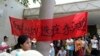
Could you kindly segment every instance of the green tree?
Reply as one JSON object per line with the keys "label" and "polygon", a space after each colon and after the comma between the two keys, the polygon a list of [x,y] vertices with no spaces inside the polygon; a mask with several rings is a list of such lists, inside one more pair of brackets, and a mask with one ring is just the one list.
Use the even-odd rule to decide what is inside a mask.
{"label": "green tree", "polygon": [[[28,7],[29,4],[29,0],[16,0],[19,2],[23,5],[27,7]],[[39,0],[33,0],[33,4],[34,3],[38,2],[41,3],[41,1]]]}

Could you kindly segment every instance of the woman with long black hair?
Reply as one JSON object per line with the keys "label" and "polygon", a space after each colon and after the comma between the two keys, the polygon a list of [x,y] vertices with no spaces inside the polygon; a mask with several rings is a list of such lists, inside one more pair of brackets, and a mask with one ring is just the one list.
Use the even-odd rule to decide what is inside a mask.
{"label": "woman with long black hair", "polygon": [[[30,39],[29,36],[26,35],[21,35],[19,36],[17,41],[19,42],[14,46],[14,50],[11,53],[14,56],[24,56],[24,55],[26,56],[27,55],[27,56],[31,54],[33,54],[31,55],[32,56],[32,55],[44,56],[37,51],[35,50],[31,50],[31,40]],[[28,54],[27,52],[29,52]],[[27,54],[26,54],[27,53]]]}

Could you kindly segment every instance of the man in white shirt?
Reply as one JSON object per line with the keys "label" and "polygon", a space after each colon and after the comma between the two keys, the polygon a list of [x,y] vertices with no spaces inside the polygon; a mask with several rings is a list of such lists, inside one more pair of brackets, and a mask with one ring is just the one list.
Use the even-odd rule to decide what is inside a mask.
{"label": "man in white shirt", "polygon": [[66,56],[66,49],[65,51],[63,47],[60,47],[62,48],[58,51],[57,56]]}
{"label": "man in white shirt", "polygon": [[92,49],[91,54],[95,56],[99,55],[98,54],[98,41],[96,36],[94,35],[92,40],[91,38]]}

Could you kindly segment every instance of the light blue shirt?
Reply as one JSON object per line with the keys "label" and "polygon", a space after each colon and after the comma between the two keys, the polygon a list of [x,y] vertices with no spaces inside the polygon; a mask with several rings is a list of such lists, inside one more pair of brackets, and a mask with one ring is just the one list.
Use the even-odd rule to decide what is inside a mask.
{"label": "light blue shirt", "polygon": [[49,56],[55,56],[55,52],[54,47],[52,47],[49,52]]}

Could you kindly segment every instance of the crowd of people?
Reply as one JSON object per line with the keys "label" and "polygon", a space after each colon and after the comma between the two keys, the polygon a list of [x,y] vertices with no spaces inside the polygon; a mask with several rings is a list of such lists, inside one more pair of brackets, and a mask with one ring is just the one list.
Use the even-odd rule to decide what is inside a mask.
{"label": "crowd of people", "polygon": [[[100,39],[99,41],[100,37],[99,39],[96,35],[93,35],[91,39],[89,36],[80,37],[75,39],[74,38],[70,38],[65,40],[60,40],[52,41],[50,45],[50,47],[49,56],[100,56],[99,52],[100,54]],[[27,51],[30,53],[32,53],[36,55],[43,56],[41,53],[35,50],[31,50],[36,48],[36,41],[33,41],[33,43],[27,35],[22,35],[20,36],[19,36],[17,40],[17,44],[12,48],[7,44],[8,38],[7,36],[4,36],[4,40],[5,41],[1,42],[0,47],[0,51],[4,51],[9,53],[15,56],[20,56],[21,55],[20,52]],[[22,54],[25,55],[27,54]],[[1,48],[2,47],[4,48]]]}
{"label": "crowd of people", "polygon": [[93,35],[91,39],[89,36],[81,37],[80,37],[76,39],[69,38],[71,39],[63,40],[53,41],[55,52],[55,56],[100,56],[99,52],[100,54],[100,42],[99,44],[100,41],[98,37],[95,36],[97,35]]}
{"label": "crowd of people", "polygon": [[[29,37],[30,36],[24,35],[20,35],[17,40],[17,44],[13,47],[12,48],[7,44],[8,38],[7,36],[4,37],[4,41],[2,42],[0,46],[1,46],[0,52],[1,51],[4,53],[2,54],[1,52],[0,54],[1,56],[5,56],[7,55],[4,55],[9,53],[10,56],[32,56],[32,55],[39,56],[43,56],[41,53],[35,50],[33,50],[31,49],[32,45],[31,47],[31,41]],[[6,51],[7,53],[5,53]],[[11,49],[10,50],[10,48],[11,48]],[[12,55],[10,55],[10,54],[11,54]]]}

